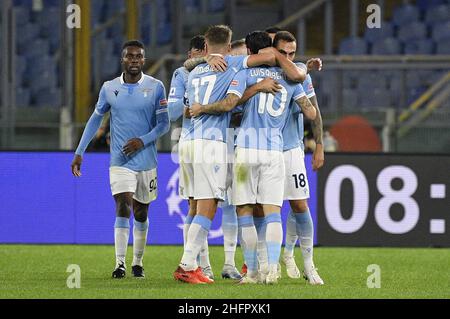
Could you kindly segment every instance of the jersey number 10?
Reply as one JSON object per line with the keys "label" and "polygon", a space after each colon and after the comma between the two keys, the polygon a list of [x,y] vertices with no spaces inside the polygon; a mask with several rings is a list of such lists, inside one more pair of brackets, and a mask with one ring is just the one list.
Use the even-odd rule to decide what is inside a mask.
{"label": "jersey number 10", "polygon": [[[286,88],[281,85],[281,89],[279,93],[281,93],[280,107],[276,110],[273,107],[274,101],[276,96],[270,93],[259,93],[259,100],[258,113],[260,114],[264,114],[265,109],[272,117],[277,117],[282,115],[286,105],[288,93],[286,89]],[[263,78],[258,78],[257,80],[258,84],[259,82],[263,81]]]}

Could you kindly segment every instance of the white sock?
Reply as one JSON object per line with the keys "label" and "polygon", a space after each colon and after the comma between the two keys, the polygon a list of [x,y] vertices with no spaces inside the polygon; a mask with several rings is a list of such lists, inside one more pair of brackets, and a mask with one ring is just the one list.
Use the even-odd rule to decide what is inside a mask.
{"label": "white sock", "polygon": [[143,257],[147,241],[148,225],[148,219],[146,222],[142,223],[135,220],[133,230],[133,259],[132,266],[138,265],[142,267],[143,265],[142,260],[143,262]]}
{"label": "white sock", "polygon": [[266,216],[267,227],[266,225],[266,242],[269,262],[269,266],[271,270],[278,266],[281,251],[281,247],[283,236],[283,231],[281,223],[281,215],[278,213],[274,213]]}
{"label": "white sock", "polygon": [[129,219],[121,217],[116,217],[115,228],[114,227],[115,241],[116,268],[120,264],[126,265],[126,256],[129,238]]}
{"label": "white sock", "polygon": [[284,255],[288,257],[293,257],[295,245],[298,239],[297,232],[296,219],[294,214],[291,209],[288,215],[286,223],[286,237],[285,242]]}
{"label": "white sock", "polygon": [[313,245],[314,231],[312,218],[309,209],[303,213],[299,213],[295,214],[297,225],[297,232],[299,236],[300,240],[300,246],[302,254],[304,261],[305,268],[310,268],[313,264]]}
{"label": "white sock", "polygon": [[188,215],[185,220],[183,228],[183,239],[184,247],[185,247],[187,240],[187,235],[192,222],[193,218],[192,216]]}
{"label": "white sock", "polygon": [[202,268],[204,268],[211,267],[209,257],[209,253],[208,242],[207,238],[206,238],[203,245],[202,246],[199,254],[200,258],[199,266]]}
{"label": "white sock", "polygon": [[254,224],[252,216],[242,216],[238,218],[239,223],[239,227],[241,231],[242,241],[243,243],[245,260],[247,265],[247,273],[249,277],[255,278],[258,273],[257,258],[257,247],[258,237],[255,225]]}
{"label": "white sock", "polygon": [[199,254],[201,249],[204,244],[206,239],[211,225],[211,221],[207,218],[200,215],[196,215],[193,220],[188,232],[186,245],[185,246],[184,253],[180,265],[185,271],[191,271],[197,269],[198,265],[196,259]]}
{"label": "white sock", "polygon": [[224,247],[225,259],[224,264],[235,266],[235,255],[237,243],[238,231],[238,227],[236,211],[235,206],[231,206],[222,207],[222,225],[224,241]]}

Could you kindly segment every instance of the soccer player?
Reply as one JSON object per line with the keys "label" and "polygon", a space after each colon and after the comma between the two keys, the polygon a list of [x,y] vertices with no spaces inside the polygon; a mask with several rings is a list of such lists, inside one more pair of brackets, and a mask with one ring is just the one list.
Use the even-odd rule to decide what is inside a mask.
{"label": "soccer player", "polygon": [[[266,284],[276,283],[278,278],[278,263],[281,251],[282,231],[280,210],[283,200],[284,172],[282,129],[285,124],[289,109],[291,99],[297,103],[308,118],[314,119],[316,112],[314,108],[306,97],[301,85],[293,82],[287,81],[281,69],[277,67],[261,67],[241,71],[234,78],[228,91],[227,98],[216,103],[201,106],[202,113],[229,112],[234,106],[229,102],[236,96],[240,99],[244,94],[245,89],[261,81],[266,77],[272,77],[281,87],[280,92],[274,95],[263,93],[257,94],[244,104],[244,115],[236,143],[236,161],[234,165],[233,188],[233,203],[238,207],[239,225],[242,235],[245,258],[248,267],[247,276],[243,278],[242,283],[258,283],[257,248],[258,237],[253,218],[256,203],[262,205],[267,225],[266,238],[269,266],[269,272],[265,279]],[[247,36],[246,42],[251,54],[256,54],[262,49],[271,46],[272,42],[267,32],[256,31]]]}
{"label": "soccer player", "polygon": [[[196,257],[208,233],[217,208],[218,201],[223,201],[225,196],[227,169],[227,156],[226,131],[230,122],[230,112],[215,116],[206,114],[193,119],[193,127],[183,138],[190,142],[191,165],[187,165],[181,170],[191,174],[194,197],[197,201],[197,213],[193,220],[188,232],[187,243],[179,266],[173,275],[178,280],[195,284],[213,282],[203,275],[196,262]],[[263,53],[252,56],[229,56],[232,32],[228,26],[211,26],[205,34],[207,53],[224,56],[226,64],[226,72],[218,73],[208,65],[203,64],[199,65],[190,73],[188,83],[188,96],[191,104],[197,103],[208,104],[224,99],[235,74],[245,68],[260,65],[273,65],[277,63],[283,67],[289,79],[302,82],[305,78],[307,73],[298,68],[275,50],[267,50]],[[234,96],[229,101],[234,107],[239,100],[239,96]]]}
{"label": "soccer player", "polygon": [[143,74],[142,70],[145,62],[145,54],[144,45],[138,41],[130,41],[123,44],[122,59],[123,73],[119,78],[103,83],[95,109],[87,124],[77,149],[71,166],[73,175],[77,177],[81,176],[82,157],[87,147],[101,124],[104,114],[110,111],[111,141],[110,180],[111,191],[116,203],[115,242],[116,266],[112,274],[112,278],[123,278],[126,274],[126,255],[129,237],[129,220],[132,209],[134,213],[132,274],[136,277],[144,277],[143,256],[147,240],[148,226],[148,209],[150,202],[157,198],[157,153],[155,141],[169,130],[169,122],[165,89],[162,82],[150,76]]}
{"label": "soccer player", "polygon": [[[182,117],[182,131],[187,131],[192,124],[191,119],[184,116],[184,111],[188,104],[188,99],[186,90],[189,72],[184,66],[175,70],[172,78],[168,102],[169,116],[171,121],[175,121]],[[189,181],[184,177],[187,175],[181,172],[179,182],[179,195],[189,201],[189,211],[184,222],[183,235],[184,244],[186,244],[186,239],[188,230],[196,213],[196,202],[191,194],[186,194],[186,190],[193,189],[185,186]],[[190,41],[190,48],[188,52],[188,58],[195,58],[206,56],[205,44],[205,40],[203,35],[194,36]],[[212,279],[214,278],[209,258],[209,252],[207,238],[201,249],[198,257],[200,266],[204,274],[208,277]],[[183,140],[181,137],[178,144],[179,152],[179,160],[183,161],[186,155],[182,152],[185,150]]]}
{"label": "soccer player", "polygon": [[[304,262],[304,276],[311,285],[322,285],[323,281],[318,274],[313,262],[313,224],[307,201],[309,197],[309,189],[307,176],[304,161],[303,130],[303,115],[290,112],[287,123],[283,131],[284,148],[283,146],[286,173],[284,191],[284,199],[289,201],[291,209],[287,221],[286,239],[283,260],[286,265],[288,276],[292,278],[300,278],[300,273],[293,255],[295,244],[298,238],[300,238],[300,245]],[[323,166],[324,160],[324,153],[322,145],[323,126],[320,112],[310,74],[302,85],[307,97],[314,106],[317,112],[317,116],[311,123],[317,146],[313,156],[313,169],[318,170]],[[273,46],[282,54],[286,56],[289,60],[293,61],[295,57],[297,46],[295,37],[290,33],[286,31],[280,31],[275,35]],[[298,64],[299,67],[304,67],[304,64]]]}
{"label": "soccer player", "polygon": [[247,55],[247,50],[245,42],[245,39],[240,39],[232,42],[231,46],[231,50],[230,54],[236,56],[243,55]]}

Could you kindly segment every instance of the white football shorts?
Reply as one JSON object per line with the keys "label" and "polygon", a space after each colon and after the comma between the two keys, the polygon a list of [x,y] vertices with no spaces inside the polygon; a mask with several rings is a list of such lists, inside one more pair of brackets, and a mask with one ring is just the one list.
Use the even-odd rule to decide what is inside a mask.
{"label": "white football shorts", "polygon": [[224,201],[226,194],[227,164],[227,144],[223,142],[212,140],[198,139],[194,141],[194,163],[193,167],[194,175],[194,200],[211,199],[217,199],[221,201]]}
{"label": "white football shorts", "polygon": [[180,167],[179,176],[179,194],[181,198],[185,199],[194,198],[194,172],[193,168],[194,154],[194,140],[187,140],[185,141],[180,141],[178,148],[179,162]]}
{"label": "white football shorts", "polygon": [[143,204],[148,204],[157,199],[157,171],[156,169],[145,171],[137,172],[124,167],[112,166],[114,167],[110,167],[110,183],[111,191],[113,196],[122,193],[133,193],[133,199]]}
{"label": "white football shorts", "polygon": [[283,152],[286,171],[284,186],[284,200],[301,200],[308,199],[310,196],[309,187],[305,164],[305,158],[304,151],[299,147]]}
{"label": "white football shorts", "polygon": [[233,176],[233,204],[237,206],[248,204],[261,204],[282,206],[283,201],[283,197],[285,169],[284,161],[282,152],[275,151],[241,148],[237,147]]}

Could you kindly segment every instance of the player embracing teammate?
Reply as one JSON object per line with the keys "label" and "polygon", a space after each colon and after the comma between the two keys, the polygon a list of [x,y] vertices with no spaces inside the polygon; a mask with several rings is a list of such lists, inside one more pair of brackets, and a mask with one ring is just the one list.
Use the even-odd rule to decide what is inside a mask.
{"label": "player embracing teammate", "polygon": [[[297,116],[302,112],[306,117],[314,120],[318,111],[309,101],[301,84],[307,77],[306,66],[297,66],[281,52],[272,47],[272,40],[266,32],[254,32],[247,37],[246,42],[251,54],[250,56],[230,56],[231,30],[225,26],[214,26],[209,29],[205,36],[207,54],[223,57],[226,64],[226,72],[218,72],[207,64],[200,64],[190,73],[187,88],[190,105],[190,115],[193,115],[191,128],[183,137],[184,143],[189,140],[191,158],[182,164],[181,171],[185,179],[192,181],[192,192],[197,204],[196,214],[189,229],[182,259],[173,277],[178,280],[196,284],[214,282],[201,271],[197,263],[197,257],[206,238],[219,201],[224,201],[227,186],[226,179],[229,159],[227,159],[226,135],[230,122],[231,112],[237,105],[243,105],[244,115],[240,132],[237,137],[236,160],[233,171],[233,202],[237,207],[242,246],[249,273],[240,282],[245,283],[258,283],[258,258],[257,253],[258,233],[254,224],[253,216],[258,207],[262,207],[265,230],[264,236],[267,249],[268,265],[263,281],[267,283],[276,283],[278,278],[277,268],[281,251],[282,231],[280,210],[282,206],[285,174],[283,150],[283,130],[290,115]],[[261,92],[255,95],[254,86],[269,77],[275,81],[278,93],[272,94]]]}

